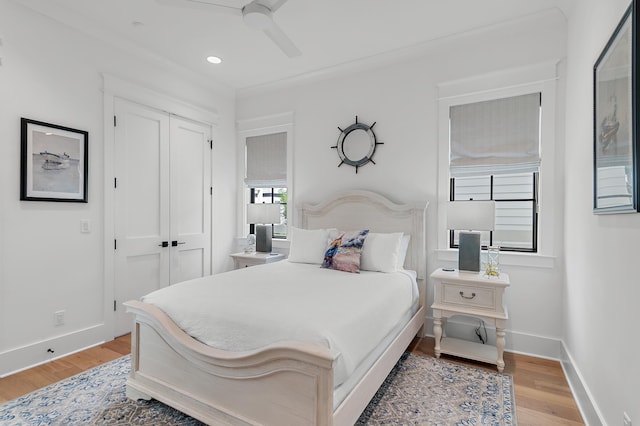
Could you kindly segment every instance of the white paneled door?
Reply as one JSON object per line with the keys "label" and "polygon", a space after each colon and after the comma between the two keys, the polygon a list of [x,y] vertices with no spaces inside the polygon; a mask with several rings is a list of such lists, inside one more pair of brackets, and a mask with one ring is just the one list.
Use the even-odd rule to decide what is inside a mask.
{"label": "white paneled door", "polygon": [[171,116],[170,123],[171,190],[171,241],[173,261],[170,271],[170,284],[211,274],[211,164],[210,127]]}
{"label": "white paneled door", "polygon": [[131,332],[132,320],[120,304],[128,300],[137,299],[154,290],[182,281],[211,274],[211,152],[210,147],[211,127],[141,105],[116,98],[114,103],[115,111],[115,179],[114,183],[115,215],[115,289],[116,309],[115,336]]}

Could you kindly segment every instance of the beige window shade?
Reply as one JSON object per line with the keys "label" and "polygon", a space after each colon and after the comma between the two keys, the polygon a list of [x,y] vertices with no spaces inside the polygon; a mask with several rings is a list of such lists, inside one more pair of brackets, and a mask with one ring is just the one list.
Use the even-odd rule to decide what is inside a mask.
{"label": "beige window shade", "polygon": [[541,93],[535,93],[518,96],[455,106],[450,108],[450,173],[452,177],[529,172],[538,170],[540,163],[540,115]]}
{"label": "beige window shade", "polygon": [[248,187],[260,188],[273,187],[287,187],[287,132],[273,134],[250,137],[246,137],[246,173],[245,182]]}

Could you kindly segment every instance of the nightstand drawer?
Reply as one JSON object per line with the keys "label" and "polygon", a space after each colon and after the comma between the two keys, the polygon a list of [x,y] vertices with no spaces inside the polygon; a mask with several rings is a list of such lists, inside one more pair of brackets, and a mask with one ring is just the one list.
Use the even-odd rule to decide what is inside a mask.
{"label": "nightstand drawer", "polygon": [[491,310],[496,310],[495,300],[496,301],[494,289],[480,287],[459,285],[447,283],[442,283],[443,289],[442,303],[468,306]]}

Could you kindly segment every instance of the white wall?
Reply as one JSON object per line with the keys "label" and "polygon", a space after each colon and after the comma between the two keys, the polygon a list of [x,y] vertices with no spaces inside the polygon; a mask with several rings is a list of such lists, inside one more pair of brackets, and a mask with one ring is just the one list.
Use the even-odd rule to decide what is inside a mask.
{"label": "white wall", "polygon": [[[197,77],[179,67],[122,51],[41,16],[8,0],[0,0],[0,34],[2,38],[0,76],[0,297],[0,375],[48,359],[46,349],[52,347],[58,356],[113,337],[105,322],[105,275],[104,250],[107,241],[114,237],[104,235],[104,148],[102,73],[107,73],[203,108],[219,112],[219,124],[215,131],[213,182],[216,193],[214,208],[214,272],[224,271],[232,265],[228,257],[234,235],[235,211],[236,188],[227,177],[236,174],[235,162],[234,95],[230,90],[199,82]],[[20,147],[20,117],[24,117],[89,131],[89,200],[88,204],[19,201]],[[53,311],[66,309],[66,325],[53,327]],[[90,220],[91,234],[80,234],[80,219]]]}
{"label": "white wall", "polygon": [[592,110],[593,100],[593,65],[629,4],[629,0],[588,0],[580,3],[570,14],[568,38],[566,129],[565,239],[566,251],[566,286],[563,305],[564,337],[566,348],[594,401],[602,423],[613,425],[622,425],[623,411],[627,412],[636,423],[640,421],[640,393],[638,389],[640,378],[637,307],[640,294],[638,272],[640,229],[640,214],[596,215],[592,214],[593,150]]}
{"label": "white wall", "polygon": [[[624,410],[637,422],[640,416],[638,345],[634,302],[640,298],[636,269],[640,223],[640,215],[592,215],[592,66],[628,4],[628,0],[583,0],[571,13],[566,37],[564,18],[557,12],[428,46],[423,58],[347,75],[299,83],[297,87],[243,96],[235,108],[239,120],[293,111],[295,115],[295,195],[298,202],[317,201],[343,189],[359,188],[379,191],[399,201],[428,200],[428,271],[442,265],[436,253],[437,215],[437,84],[568,57],[561,65],[559,85],[566,88],[566,101],[559,90],[558,111],[566,111],[566,134],[557,140],[557,187],[542,189],[553,192],[551,209],[565,235],[558,233],[553,242],[554,265],[550,268],[503,266],[513,281],[508,293],[510,349],[553,356],[553,343],[561,339],[603,423],[620,424]],[[23,367],[46,359],[46,348],[55,345],[56,355],[104,340],[104,255],[102,83],[100,73],[109,73],[220,113],[214,150],[214,240],[214,272],[229,268],[236,218],[237,189],[228,176],[236,176],[233,98],[227,90],[202,83],[186,71],[127,53],[86,37],[5,0],[0,0],[0,58],[0,233],[0,373],[15,369],[16,353]],[[89,130],[89,204],[19,202],[20,116]],[[377,121],[376,132],[382,142],[375,157],[377,164],[364,166],[356,176],[352,167],[337,167],[338,157],[332,148],[339,134],[337,127],[350,124],[356,115],[364,122]],[[60,308],[67,310],[67,325],[53,328],[52,313]],[[84,235],[79,232],[80,219],[90,219],[92,232]],[[563,117],[558,113],[559,128],[563,129]]]}
{"label": "white wall", "polygon": [[[319,201],[334,193],[347,189],[366,189],[380,192],[399,202],[429,201],[427,234],[428,272],[447,264],[437,256],[438,122],[437,84],[539,63],[555,62],[565,57],[566,19],[559,11],[552,11],[510,24],[438,42],[426,47],[422,58],[313,81],[301,81],[294,87],[262,92],[244,92],[237,101],[237,119],[249,119],[290,111],[294,111],[294,168],[295,198],[297,203]],[[507,348],[547,356],[558,357],[561,337],[561,322],[562,258],[551,259],[551,267],[542,268],[505,265],[503,269],[511,275],[512,285],[507,294],[510,314]],[[361,122],[377,122],[374,131],[383,144],[379,146],[374,158],[377,164],[361,167],[356,175],[354,168],[343,165],[338,168],[339,160],[335,150],[329,147],[335,144],[339,134],[338,128],[352,124],[356,114]],[[563,190],[561,186],[542,189],[548,192],[550,200],[545,209],[561,222],[561,206],[556,203]],[[562,254],[561,237],[549,235],[553,239],[550,257]],[[562,168],[556,171],[556,183],[562,182]],[[432,284],[428,282],[428,296],[432,301]]]}

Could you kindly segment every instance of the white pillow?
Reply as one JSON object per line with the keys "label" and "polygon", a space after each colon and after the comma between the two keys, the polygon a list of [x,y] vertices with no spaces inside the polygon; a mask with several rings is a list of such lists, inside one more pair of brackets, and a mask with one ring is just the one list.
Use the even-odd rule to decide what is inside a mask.
{"label": "white pillow", "polygon": [[321,264],[323,260],[329,237],[329,232],[325,229],[309,230],[291,227],[289,232],[290,246],[288,260],[292,262],[301,263]]}
{"label": "white pillow", "polygon": [[403,233],[369,233],[366,238],[362,249],[360,263],[360,269],[364,270],[384,272],[394,272],[398,270],[398,263]]}
{"label": "white pillow", "polygon": [[404,269],[404,265],[407,252],[409,245],[410,239],[410,235],[404,234],[402,237],[399,250],[397,268],[399,270]]}

